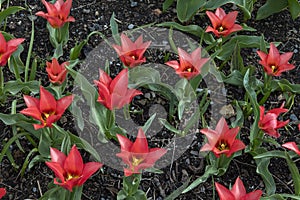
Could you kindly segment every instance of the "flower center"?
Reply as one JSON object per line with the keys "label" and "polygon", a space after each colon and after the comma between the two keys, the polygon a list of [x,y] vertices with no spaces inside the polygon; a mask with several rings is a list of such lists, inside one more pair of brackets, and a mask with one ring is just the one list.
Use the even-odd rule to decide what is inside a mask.
{"label": "flower center", "polygon": [[225,29],[221,26],[220,27],[219,26],[217,30],[219,31],[217,32],[221,32]]}
{"label": "flower center", "polygon": [[278,71],[278,67],[274,65],[272,65],[271,68],[273,73],[277,72]]}
{"label": "flower center", "polygon": [[134,156],[132,156],[132,165],[135,167],[139,165],[143,160],[143,158],[137,158]]}
{"label": "flower center", "polygon": [[67,176],[66,181],[73,179],[76,179],[80,177],[81,176],[75,175],[73,175],[68,173]]}
{"label": "flower center", "polygon": [[131,58],[135,60],[137,60],[137,57],[134,55],[132,55]]}
{"label": "flower center", "polygon": [[41,114],[41,118],[44,123],[45,126],[46,124],[46,122],[49,117],[54,114],[55,114],[55,111],[53,111],[49,113],[43,113]]}
{"label": "flower center", "polygon": [[218,145],[217,148],[217,149],[221,151],[225,150],[229,150],[229,146],[226,141],[222,140],[221,140]]}
{"label": "flower center", "polygon": [[186,72],[194,72],[195,71],[193,66],[188,66],[184,68],[183,71]]}

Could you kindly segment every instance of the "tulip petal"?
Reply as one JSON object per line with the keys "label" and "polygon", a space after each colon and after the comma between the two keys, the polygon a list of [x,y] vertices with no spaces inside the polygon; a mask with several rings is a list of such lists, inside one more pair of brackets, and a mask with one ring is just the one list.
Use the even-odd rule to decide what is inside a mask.
{"label": "tulip petal", "polygon": [[7,51],[7,43],[2,33],[0,31],[0,45],[1,43],[0,48],[0,55]]}
{"label": "tulip petal", "polygon": [[263,192],[261,190],[258,190],[251,192],[246,195],[245,195],[244,199],[247,200],[259,200],[262,195]]}
{"label": "tulip petal", "polygon": [[26,108],[19,112],[21,113],[21,114],[33,117],[33,118],[38,120],[41,121],[42,119],[41,113],[39,109],[36,107],[28,107],[30,108]]}
{"label": "tulip petal", "polygon": [[130,151],[136,153],[147,153],[149,152],[147,139],[145,135],[145,134],[141,128],[140,128],[138,132],[137,138],[136,139],[132,146],[131,145]]}
{"label": "tulip petal", "polygon": [[54,172],[56,177],[60,179],[61,182],[65,182],[65,178],[64,176],[66,172],[65,171],[63,167],[63,165],[62,167],[59,163],[53,162],[45,162],[46,165]]}
{"label": "tulip petal", "polygon": [[61,116],[70,105],[72,102],[74,98],[73,94],[68,96],[63,97],[57,101],[56,114],[59,116]]}
{"label": "tulip petal", "polygon": [[6,193],[6,189],[4,188],[0,188],[0,200]]}
{"label": "tulip petal", "polygon": [[215,15],[219,17],[220,20],[222,20],[226,15],[225,11],[221,8],[220,7],[216,9],[215,14]]}
{"label": "tulip petal", "polygon": [[39,109],[39,99],[26,95],[23,96],[26,106],[29,107],[35,107]]}
{"label": "tulip petal", "polygon": [[233,194],[228,189],[222,185],[216,182],[215,181],[215,186],[219,196],[220,200],[235,200],[235,198]]}
{"label": "tulip petal", "polygon": [[237,17],[238,13],[237,11],[232,11],[234,12],[229,12],[222,20],[222,24],[223,28],[231,29],[233,26]]}
{"label": "tulip petal", "polygon": [[246,191],[243,183],[239,177],[238,177],[235,182],[231,190],[231,193],[234,195],[235,199],[242,199],[244,195],[245,196],[246,195]]}
{"label": "tulip petal", "polygon": [[84,166],[82,158],[78,150],[74,144],[73,146],[70,151],[70,152],[65,160],[64,167],[64,168],[68,174],[76,176],[81,176],[82,174],[83,168]]}
{"label": "tulip petal", "polygon": [[282,146],[288,149],[293,151],[299,155],[300,157],[300,150],[296,144],[295,142],[288,142],[282,145]]}
{"label": "tulip petal", "polygon": [[125,68],[113,79],[110,85],[110,92],[113,93],[111,94],[116,93],[121,96],[125,96],[127,90],[128,84],[128,68]]}
{"label": "tulip petal", "polygon": [[84,163],[83,173],[82,171],[82,176],[79,180],[78,183],[79,186],[85,183],[87,179],[91,177],[92,175],[93,174],[103,166],[104,165],[98,162],[89,162],[85,164]]}
{"label": "tulip petal", "polygon": [[131,148],[131,147],[133,144],[129,139],[122,135],[118,134],[117,133],[117,138],[121,147],[121,151],[125,151],[129,152]]}
{"label": "tulip petal", "polygon": [[209,18],[213,26],[213,28],[214,30],[220,26],[221,24],[221,19],[212,12],[208,11],[206,11],[206,14]]}
{"label": "tulip petal", "polygon": [[43,113],[50,113],[56,110],[56,101],[53,95],[48,91],[41,86],[40,87],[40,111]]}
{"label": "tulip petal", "polygon": [[51,162],[55,162],[61,164],[59,165],[63,166],[66,158],[66,155],[57,149],[56,148],[52,148],[51,146],[50,150]]}
{"label": "tulip petal", "polygon": [[269,65],[273,65],[278,66],[279,64],[280,54],[278,50],[274,44],[272,43],[270,43],[270,47],[268,57],[268,63]]}

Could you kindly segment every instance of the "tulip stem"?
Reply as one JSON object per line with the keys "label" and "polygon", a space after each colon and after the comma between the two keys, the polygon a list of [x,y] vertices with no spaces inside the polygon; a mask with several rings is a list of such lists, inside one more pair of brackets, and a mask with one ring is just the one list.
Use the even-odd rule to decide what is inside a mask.
{"label": "tulip stem", "polygon": [[4,68],[0,67],[0,95],[2,95],[4,88],[4,80],[3,69]]}
{"label": "tulip stem", "polygon": [[266,102],[270,95],[272,91],[270,87],[271,81],[272,80],[271,77],[272,76],[270,76],[265,73],[264,76],[264,89],[263,87],[264,93],[264,97],[259,101],[259,105],[263,105]]}
{"label": "tulip stem", "polygon": [[68,192],[70,193],[66,196],[69,197],[66,199],[71,200],[81,200],[83,186],[77,186],[79,187],[74,187],[72,192]]}

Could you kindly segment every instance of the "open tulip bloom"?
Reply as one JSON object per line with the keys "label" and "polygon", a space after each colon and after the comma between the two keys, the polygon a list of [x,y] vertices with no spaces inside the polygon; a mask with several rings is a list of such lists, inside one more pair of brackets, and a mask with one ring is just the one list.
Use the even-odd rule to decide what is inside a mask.
{"label": "open tulip bloom", "polygon": [[0,200],[6,193],[6,189],[4,188],[0,188]]}
{"label": "open tulip bloom", "polygon": [[44,4],[46,8],[48,13],[45,13],[41,11],[37,12],[36,15],[45,18],[53,28],[61,28],[67,22],[73,22],[76,20],[71,16],[69,16],[71,7],[72,7],[72,0],[65,0],[67,1],[62,0],[58,0],[53,4],[49,3],[44,0],[41,0],[43,4]]}
{"label": "open tulip bloom", "polygon": [[296,143],[294,142],[286,142],[288,143],[284,143],[282,146],[286,148],[295,152],[296,153],[300,156],[300,150]]}
{"label": "open tulip bloom", "polygon": [[176,72],[180,77],[190,79],[196,76],[201,73],[201,69],[204,65],[209,59],[210,58],[202,58],[201,55],[201,48],[198,48],[194,50],[191,54],[188,54],[187,52],[180,48],[178,48],[178,50],[179,62],[175,60],[169,61],[165,63],[167,65],[175,69]]}
{"label": "open tulip bloom", "polygon": [[239,127],[237,127],[230,129],[229,128],[227,124],[225,119],[222,117],[217,124],[215,131],[209,128],[201,129],[200,132],[206,136],[208,140],[208,143],[203,146],[200,150],[201,151],[212,151],[217,158],[219,158],[221,154],[225,154],[227,158],[228,157],[229,157],[234,153],[245,148],[245,144],[240,140],[236,139],[236,137],[239,131]]}
{"label": "open tulip bloom", "polygon": [[23,109],[23,110],[19,112],[25,115],[30,116],[37,120],[38,120],[42,123],[40,124],[35,124],[33,125],[36,130],[45,127],[52,127],[52,123],[53,123],[59,120],[65,111],[73,101],[73,95],[66,96],[56,101],[54,97],[51,93],[41,86],[40,87],[40,99],[36,98],[26,95],[24,95],[24,100],[28,108]]}
{"label": "open tulip bloom", "polygon": [[293,53],[291,52],[283,53],[281,56],[276,46],[272,43],[270,43],[270,47],[269,52],[267,55],[266,53],[261,51],[257,51],[258,54],[261,59],[261,61],[259,61],[259,65],[260,64],[264,67],[264,71],[269,75],[274,76],[280,76],[282,72],[288,71],[293,69],[296,67],[288,62],[291,57],[292,57]]}
{"label": "open tulip bloom", "polygon": [[121,147],[121,152],[117,154],[116,155],[121,158],[126,165],[128,165],[128,168],[124,168],[125,177],[126,176],[130,176],[133,174],[139,174],[142,169],[144,169],[152,167],[158,159],[162,157],[167,151],[166,149],[160,148],[148,148],[148,144],[147,139],[142,129],[139,129],[137,137],[135,141],[136,142],[131,142],[129,139],[122,135],[117,134],[117,137]]}
{"label": "open tulip bloom", "polygon": [[120,39],[121,37],[121,46],[115,44],[111,46],[115,49],[115,50],[119,56],[124,65],[131,68],[139,65],[145,62],[146,62],[146,57],[145,59],[144,54],[147,49],[150,45],[152,41],[150,41],[143,43],[143,39],[142,35],[134,42],[131,41],[126,35],[122,33]]}
{"label": "open tulip bloom", "polygon": [[65,62],[61,64],[60,65],[55,57],[54,59],[53,57],[52,62],[46,62],[46,70],[48,74],[49,79],[51,83],[60,85],[61,84],[65,81],[67,73],[67,70],[65,66],[70,64],[67,62]]}
{"label": "open tulip bloom", "polygon": [[283,108],[284,104],[282,104],[280,108],[270,109],[265,115],[265,108],[262,106],[260,106],[260,119],[258,125],[259,128],[267,134],[276,138],[278,138],[280,135],[277,130],[278,129],[285,126],[285,125],[289,123],[289,120],[283,121],[278,121],[277,119],[280,113],[283,113],[288,111],[288,109],[285,109]]}
{"label": "open tulip bloom", "polygon": [[58,150],[54,148],[50,148],[51,162],[46,162],[47,166],[52,169],[55,174],[56,178],[54,179],[54,183],[72,192],[73,187],[83,185],[89,177],[102,167],[103,164],[96,162],[89,162],[84,164],[81,156],[76,146],[74,144],[67,156]]}
{"label": "open tulip bloom", "polygon": [[2,67],[6,65],[7,63],[9,58],[12,54],[14,52],[17,50],[19,45],[25,40],[24,38],[12,39],[8,41],[6,41],[2,33],[0,31],[0,67]]}
{"label": "open tulip bloom", "polygon": [[106,107],[111,110],[118,109],[122,108],[125,105],[130,103],[133,98],[134,97],[143,93],[135,89],[128,89],[128,70],[129,69],[125,68],[112,80],[110,76],[102,70],[100,68],[100,77],[98,81],[94,81],[98,88],[98,90],[99,96],[97,101],[102,104]]}
{"label": "open tulip bloom", "polygon": [[238,13],[237,11],[229,12],[227,15],[225,12],[222,8],[217,8],[215,12],[215,13],[208,11],[206,11],[206,13],[210,20],[213,26],[214,27],[209,26],[207,27],[206,32],[212,32],[218,37],[223,36],[225,37],[234,32],[239,31],[243,29],[241,25],[235,24],[235,23]]}
{"label": "open tulip bloom", "polygon": [[262,192],[261,190],[257,190],[249,193],[247,194],[243,183],[239,177],[238,177],[235,182],[231,190],[228,189],[222,185],[216,182],[215,184],[220,200],[259,200],[262,194]]}

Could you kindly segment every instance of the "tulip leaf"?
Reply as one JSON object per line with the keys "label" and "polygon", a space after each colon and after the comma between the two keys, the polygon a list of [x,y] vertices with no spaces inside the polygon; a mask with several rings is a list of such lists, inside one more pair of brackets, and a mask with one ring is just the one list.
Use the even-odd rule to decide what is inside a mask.
{"label": "tulip leaf", "polygon": [[146,134],[147,131],[151,125],[156,116],[156,113],[154,113],[146,122],[142,128],[144,133]]}
{"label": "tulip leaf", "polygon": [[24,174],[27,167],[29,163],[29,158],[30,160],[31,155],[39,151],[38,150],[37,148],[33,148],[27,155],[20,171],[21,175],[22,178]]}
{"label": "tulip leaf", "polygon": [[14,80],[16,81],[10,81],[6,82],[6,83],[4,87],[4,92],[6,93],[8,92],[12,94],[12,95],[16,95],[18,93],[22,91],[29,91],[33,93],[34,94],[38,94],[39,92],[39,88],[40,84],[39,82],[35,80],[26,82],[23,82],[19,80]]}
{"label": "tulip leaf", "polygon": [[285,153],[284,151],[276,150],[272,150],[274,151],[269,151],[262,153],[259,154],[254,157],[254,159],[259,159],[276,157],[285,159],[286,157]]}
{"label": "tulip leaf", "polygon": [[231,63],[230,70],[232,73],[234,70],[243,71],[244,66],[243,59],[240,53],[240,48],[238,40],[237,43],[235,45],[231,59]]}
{"label": "tulip leaf", "polygon": [[294,21],[297,17],[299,17],[300,15],[300,4],[298,0],[288,0],[288,2],[289,10]]}
{"label": "tulip leaf", "polygon": [[199,9],[200,8],[204,6],[206,2],[205,0],[188,0],[190,1],[184,0],[177,0],[177,4],[176,8],[177,12],[177,16],[180,21],[181,22],[185,22],[191,19],[191,18]]}
{"label": "tulip leaf", "polygon": [[76,60],[80,55],[81,51],[84,46],[85,45],[87,44],[87,40],[85,40],[81,41],[79,44],[75,44],[75,45],[70,51],[70,60]]}
{"label": "tulip leaf", "polygon": [[9,6],[8,8],[0,12],[0,26],[4,20],[10,15],[14,14],[19,11],[22,10],[26,9],[25,8],[18,6]]}
{"label": "tulip leaf", "polygon": [[176,128],[169,123],[166,119],[159,118],[160,123],[166,128],[172,132],[176,133],[174,134],[179,134],[180,136],[181,132],[181,131],[176,129]]}
{"label": "tulip leaf", "polygon": [[119,46],[121,43],[120,37],[118,31],[118,24],[116,22],[115,18],[115,14],[114,11],[110,19],[110,25],[112,33],[112,35],[115,41]]}
{"label": "tulip leaf", "polygon": [[225,74],[221,73],[222,77],[224,82],[235,86],[241,86],[243,83],[243,76],[240,71],[236,70],[233,70],[235,71],[231,71],[233,72],[227,76]]}
{"label": "tulip leaf", "polygon": [[288,6],[288,1],[286,0],[275,0],[277,1],[271,0],[267,0],[265,4],[261,7],[258,9],[257,13],[256,20],[260,20],[266,18],[275,13],[281,12],[284,9]]}
{"label": "tulip leaf", "polygon": [[49,200],[62,199],[66,199],[66,193],[69,192],[69,191],[57,185],[56,185],[50,189],[48,189],[46,193],[45,192],[41,198],[38,199],[41,200]]}
{"label": "tulip leaf", "polygon": [[173,200],[177,198],[187,187],[190,181],[190,177],[184,184],[183,182],[183,185],[178,188],[174,191],[168,196],[164,199],[166,200]]}
{"label": "tulip leaf", "polygon": [[173,4],[174,0],[165,0],[163,4],[163,11],[165,11]]}
{"label": "tulip leaf", "polygon": [[289,199],[300,200],[300,196],[296,195],[288,194],[273,194],[273,195],[262,197],[261,196],[260,200],[285,200]]}
{"label": "tulip leaf", "polygon": [[291,173],[294,185],[295,195],[296,195],[300,196],[300,177],[299,170],[295,163],[296,162],[293,162],[287,153],[288,152],[285,152],[286,156],[286,160],[290,171]]}
{"label": "tulip leaf", "polygon": [[289,80],[283,79],[277,79],[279,80],[275,79],[277,80],[272,80],[270,86],[271,84],[272,90],[272,91],[276,91],[279,87],[283,92],[291,92],[296,94],[300,94],[300,84],[293,84],[288,81]]}

